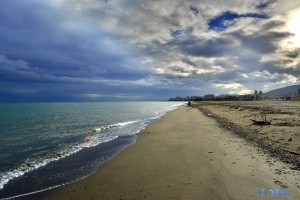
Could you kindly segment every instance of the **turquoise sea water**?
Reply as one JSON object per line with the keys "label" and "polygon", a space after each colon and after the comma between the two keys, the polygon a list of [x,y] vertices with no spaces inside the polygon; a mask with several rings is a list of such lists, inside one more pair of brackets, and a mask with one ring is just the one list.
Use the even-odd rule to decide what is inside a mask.
{"label": "turquoise sea water", "polygon": [[[91,160],[101,160],[96,152],[88,156],[88,150],[101,146],[103,146],[102,150],[98,148],[97,152],[106,150],[105,145],[111,144],[110,148],[119,144],[123,144],[120,139],[127,137],[133,136],[150,123],[158,119],[167,112],[174,109],[182,103],[174,102],[118,102],[110,103],[41,103],[7,104],[0,104],[0,198],[8,197],[10,195],[19,195],[49,188],[60,184],[64,184],[65,178],[60,181],[56,181],[51,185],[47,185],[24,191],[15,192],[11,193],[6,191],[12,182],[17,185],[19,179],[24,179],[22,183],[26,185],[26,177],[30,180],[30,174],[39,175],[34,172],[51,167],[52,172],[47,171],[47,174],[52,173],[57,173],[56,168],[52,163],[58,163],[71,158],[70,157],[83,154]],[[114,154],[109,153],[100,155],[106,158]],[[58,165],[66,168],[70,165],[61,165]],[[50,174],[51,179],[55,179],[55,176]],[[69,180],[76,180],[76,176]],[[70,169],[58,169],[62,171]],[[98,164],[93,161],[93,165]],[[59,176],[64,176],[62,172]]]}

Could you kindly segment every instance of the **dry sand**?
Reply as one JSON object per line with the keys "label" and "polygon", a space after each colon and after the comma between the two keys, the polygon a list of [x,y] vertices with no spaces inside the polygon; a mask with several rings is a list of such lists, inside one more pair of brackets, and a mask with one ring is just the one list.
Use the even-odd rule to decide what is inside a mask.
{"label": "dry sand", "polygon": [[[70,199],[111,199],[115,200],[126,199],[130,200],[139,199],[151,199],[155,200],[166,199],[200,200],[215,199],[274,199],[267,191],[266,196],[260,197],[258,193],[260,187],[268,190],[272,188],[277,190],[281,187],[285,187],[292,194],[288,197],[276,197],[276,199],[300,199],[299,189],[300,179],[299,171],[291,170],[287,165],[258,152],[256,147],[249,145],[242,139],[219,127],[215,120],[207,117],[196,109],[184,106],[180,106],[177,110],[168,113],[160,120],[146,127],[138,136],[136,143],[127,148],[114,158],[100,166],[96,173],[83,180],[58,188],[45,198],[49,200]],[[283,173],[278,174],[278,170]]]}
{"label": "dry sand", "polygon": [[[203,102],[197,104],[200,109],[209,113],[220,121],[224,121],[227,122],[227,127],[237,128],[239,133],[243,132],[244,136],[259,143],[264,148],[281,156],[281,160],[294,164],[296,169],[300,170],[300,102],[282,101],[256,101],[244,102],[238,101],[240,102]],[[262,116],[266,116],[267,121],[272,123],[270,125],[254,125],[250,119],[262,121]]]}

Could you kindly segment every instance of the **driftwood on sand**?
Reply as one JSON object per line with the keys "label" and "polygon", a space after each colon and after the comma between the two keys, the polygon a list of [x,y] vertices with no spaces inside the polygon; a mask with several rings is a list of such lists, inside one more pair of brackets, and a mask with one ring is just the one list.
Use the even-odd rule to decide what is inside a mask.
{"label": "driftwood on sand", "polygon": [[253,123],[255,125],[271,125],[271,121],[273,120],[267,121],[266,114],[262,114],[262,120],[256,120],[256,116],[255,114],[255,119],[250,119]]}

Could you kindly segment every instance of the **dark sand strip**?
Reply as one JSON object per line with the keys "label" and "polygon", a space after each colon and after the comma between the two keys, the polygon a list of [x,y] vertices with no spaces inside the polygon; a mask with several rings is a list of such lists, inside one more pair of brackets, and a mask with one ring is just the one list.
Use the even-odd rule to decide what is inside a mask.
{"label": "dark sand strip", "polygon": [[[276,199],[300,199],[299,190],[297,182],[300,177],[298,171],[288,171],[287,166],[264,155],[257,153],[254,147],[249,146],[241,139],[220,128],[214,120],[205,116],[196,109],[183,106],[161,117],[162,119],[146,127],[138,136],[137,143],[127,148],[114,158],[99,167],[97,172],[85,179],[62,187],[55,190],[46,197],[47,200],[74,199],[86,200],[91,199],[112,199],[116,200],[123,199],[151,199],[155,200],[166,199],[193,199],[197,200],[206,199],[275,199],[267,193],[265,197],[260,197],[258,193],[259,188],[271,188],[278,189],[283,186],[292,193],[288,198],[276,197]],[[276,174],[275,169],[280,169],[288,174]],[[268,165],[270,161],[274,165]]]}

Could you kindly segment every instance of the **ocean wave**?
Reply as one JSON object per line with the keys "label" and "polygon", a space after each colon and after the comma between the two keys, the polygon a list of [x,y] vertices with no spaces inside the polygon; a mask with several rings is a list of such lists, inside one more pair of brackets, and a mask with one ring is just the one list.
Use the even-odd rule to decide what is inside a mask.
{"label": "ocean wave", "polygon": [[99,144],[104,143],[115,139],[119,136],[96,135],[88,135],[84,140],[82,143],[73,146],[67,147],[57,152],[42,158],[29,159],[25,160],[25,162],[16,168],[10,171],[0,173],[0,189],[3,189],[5,184],[6,184],[11,180],[20,176],[24,175],[24,174],[37,169],[46,165],[54,161],[58,161],[59,160],[67,157],[85,148],[88,148],[93,147]]}
{"label": "ocean wave", "polygon": [[[0,189],[3,189],[4,185],[8,183],[11,180],[18,177],[23,175],[28,172],[32,171],[48,164],[54,161],[57,161],[61,159],[69,156],[85,148],[88,148],[93,147],[102,143],[110,141],[115,139],[119,137],[115,135],[110,136],[108,135],[95,134],[97,135],[88,134],[84,139],[82,143],[69,147],[66,148],[52,155],[50,155],[46,158],[28,159],[20,166],[13,170],[7,172],[1,173],[0,174]],[[122,122],[104,126],[97,128],[92,131],[97,133],[114,127],[119,127],[128,125],[139,121],[124,121],[126,122]]]}
{"label": "ocean wave", "polygon": [[113,127],[116,127],[128,125],[139,121],[137,120],[135,121],[127,121],[113,124],[109,125],[105,125],[98,128],[96,128],[92,131],[95,132],[101,132],[101,131],[109,129]]}
{"label": "ocean wave", "polygon": [[[32,159],[27,159],[24,163],[12,170],[6,172],[0,173],[0,190],[11,180],[18,177],[23,175],[28,172],[35,170],[48,164],[52,162],[57,161],[64,158],[76,153],[85,148],[89,148],[115,139],[122,135],[133,135],[138,133],[142,130],[149,124],[161,118],[166,113],[175,109],[179,106],[183,105],[185,103],[180,103],[163,108],[159,111],[153,112],[152,116],[144,119],[129,121],[121,122],[109,125],[100,126],[100,127],[93,129],[92,133],[87,135],[83,140],[83,141],[78,143],[71,146],[65,147],[45,157]],[[108,131],[112,128],[116,128],[110,131]]]}

